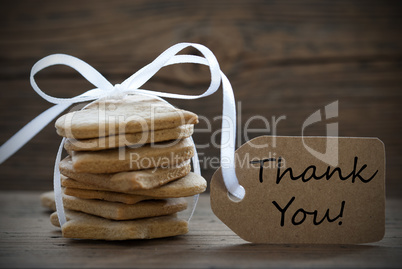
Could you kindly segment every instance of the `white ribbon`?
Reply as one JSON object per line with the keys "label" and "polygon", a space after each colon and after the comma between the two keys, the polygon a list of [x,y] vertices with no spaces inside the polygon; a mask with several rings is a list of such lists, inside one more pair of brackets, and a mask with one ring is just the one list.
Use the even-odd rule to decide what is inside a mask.
{"label": "white ribbon", "polygon": [[[193,43],[179,43],[167,49],[152,62],[135,73],[123,82],[114,86],[95,69],[85,62],[75,57],[63,54],[50,55],[38,61],[31,69],[30,80],[33,89],[44,99],[56,105],[43,112],[25,126],[0,147],[0,164],[10,157],[40,131],[59,114],[73,104],[81,102],[97,100],[111,95],[128,93],[150,95],[165,101],[159,97],[182,99],[196,99],[208,96],[217,91],[222,80],[223,96],[222,127],[221,138],[221,151],[222,174],[227,191],[236,197],[242,199],[245,194],[245,190],[238,182],[235,171],[235,146],[236,120],[235,101],[231,85],[225,74],[221,71],[217,60],[213,53],[205,46]],[[181,63],[192,63],[206,65],[210,68],[211,82],[208,89],[200,95],[184,95],[138,89],[163,67]],[[82,94],[72,98],[58,98],[50,96],[43,92],[35,82],[34,75],[43,69],[53,65],[65,65],[74,69],[96,87]],[[61,226],[66,222],[64,212],[61,190],[59,164],[64,142],[64,138],[61,143],[57,154],[54,171],[54,185],[56,206]],[[201,52],[204,57],[189,55],[175,55],[187,47],[192,47]],[[200,174],[197,151],[193,158],[194,173]],[[222,130],[231,130],[226,133]],[[224,148],[224,143],[229,145]],[[224,166],[222,160],[226,160]]]}

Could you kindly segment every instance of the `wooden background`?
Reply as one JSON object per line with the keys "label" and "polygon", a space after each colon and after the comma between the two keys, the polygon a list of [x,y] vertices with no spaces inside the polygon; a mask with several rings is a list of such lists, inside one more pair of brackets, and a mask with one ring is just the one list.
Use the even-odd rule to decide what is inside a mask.
{"label": "wooden background", "polygon": [[[3,1],[0,15],[0,145],[34,117],[50,106],[33,91],[29,83],[30,68],[38,59],[53,53],[67,53],[87,61],[113,83],[119,83],[156,57],[169,46],[182,41],[201,43],[209,47],[216,55],[223,71],[232,83],[237,101],[241,102],[240,114],[243,126],[250,117],[257,114],[269,118],[285,115],[286,119],[278,124],[277,135],[300,135],[303,122],[310,114],[339,99],[339,134],[343,136],[378,137],[385,143],[387,162],[387,195],[398,196],[402,194],[401,168],[402,156],[402,144],[400,140],[402,88],[402,6],[400,1],[187,1],[19,1]],[[46,190],[52,188],[53,163],[60,139],[56,134],[52,123],[16,154],[0,166],[0,190]],[[142,88],[183,93],[201,93],[209,84],[209,74],[205,68],[191,65],[183,65],[162,70]],[[39,86],[48,93],[60,97],[74,96],[91,88],[90,84],[69,68],[56,66],[37,74]],[[171,100],[173,104],[195,112],[212,120],[212,132],[195,134],[195,140],[200,144],[211,142],[211,134],[219,129],[220,122],[212,119],[221,113],[222,95],[218,93],[202,100],[189,101]],[[325,135],[325,122],[310,127],[308,135]],[[205,156],[219,156],[219,150],[211,146],[199,151]],[[203,169],[204,175],[208,180],[215,169],[208,166]],[[257,128],[263,127],[262,122],[254,121],[251,126]],[[249,138],[270,133],[260,132],[251,134]],[[198,128],[206,128],[204,122]]]}

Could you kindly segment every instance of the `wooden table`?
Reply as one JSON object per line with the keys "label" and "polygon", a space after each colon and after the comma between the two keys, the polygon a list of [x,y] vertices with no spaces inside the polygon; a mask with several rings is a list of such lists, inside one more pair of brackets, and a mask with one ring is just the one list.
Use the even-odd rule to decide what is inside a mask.
{"label": "wooden table", "polygon": [[41,207],[39,199],[39,192],[0,192],[0,229],[1,233],[0,242],[0,268],[82,268],[93,267],[118,268],[137,267],[160,268],[209,268],[213,267],[222,268],[265,268],[269,267],[282,268],[400,268],[402,264],[402,232],[401,199],[391,199],[387,200],[386,221],[386,234],[382,241],[375,243],[359,245],[274,245],[252,244],[244,241],[238,237],[214,216],[210,208],[209,195],[201,195],[197,209],[191,222],[190,231],[187,235],[172,238],[149,240],[136,240],[117,242],[112,242],[66,239],[61,236],[61,232],[49,223],[49,212]]}

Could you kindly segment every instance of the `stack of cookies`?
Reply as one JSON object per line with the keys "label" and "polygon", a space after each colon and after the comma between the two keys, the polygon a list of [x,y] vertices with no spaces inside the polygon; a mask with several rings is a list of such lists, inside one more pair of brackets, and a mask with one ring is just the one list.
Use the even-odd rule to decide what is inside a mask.
{"label": "stack of cookies", "polygon": [[[200,176],[191,172],[190,158],[194,155],[194,145],[190,137],[193,132],[193,125],[198,122],[198,117],[193,113],[175,108],[158,99],[140,95],[128,95],[122,98],[98,100],[82,110],[68,113],[59,118],[56,122],[57,133],[66,138],[65,147],[69,155],[60,164],[61,179],[63,190],[63,200],[67,221],[61,228],[64,237],[72,238],[116,240],[154,238],[173,236],[188,233],[188,222],[177,217],[177,212],[187,209],[186,197],[203,192],[206,188],[206,181]],[[52,198],[47,194],[42,197],[42,203],[52,206]],[[57,215],[53,213],[50,219],[55,226],[59,225]]]}

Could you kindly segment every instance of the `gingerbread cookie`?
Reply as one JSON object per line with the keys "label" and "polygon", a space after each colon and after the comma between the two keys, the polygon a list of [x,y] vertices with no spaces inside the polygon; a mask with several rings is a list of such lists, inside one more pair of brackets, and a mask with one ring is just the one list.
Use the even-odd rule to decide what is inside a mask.
{"label": "gingerbread cookie", "polygon": [[119,99],[105,99],[99,100],[91,104],[85,109],[68,113],[62,116],[56,121],[55,125],[57,132],[60,136],[76,139],[82,139],[103,137],[125,133],[135,133],[174,128],[182,125],[199,123],[197,115],[191,112],[175,108],[156,98],[142,95],[127,95],[123,98]]}
{"label": "gingerbread cookie", "polygon": [[[65,210],[67,221],[61,228],[63,236],[67,238],[89,239],[112,240],[146,239],[148,239],[175,236],[185,234],[188,232],[188,225],[187,221],[179,219],[176,215],[148,218],[135,220],[115,221],[79,212],[69,210]],[[53,225],[60,227],[56,211],[50,216],[50,218]]]}

